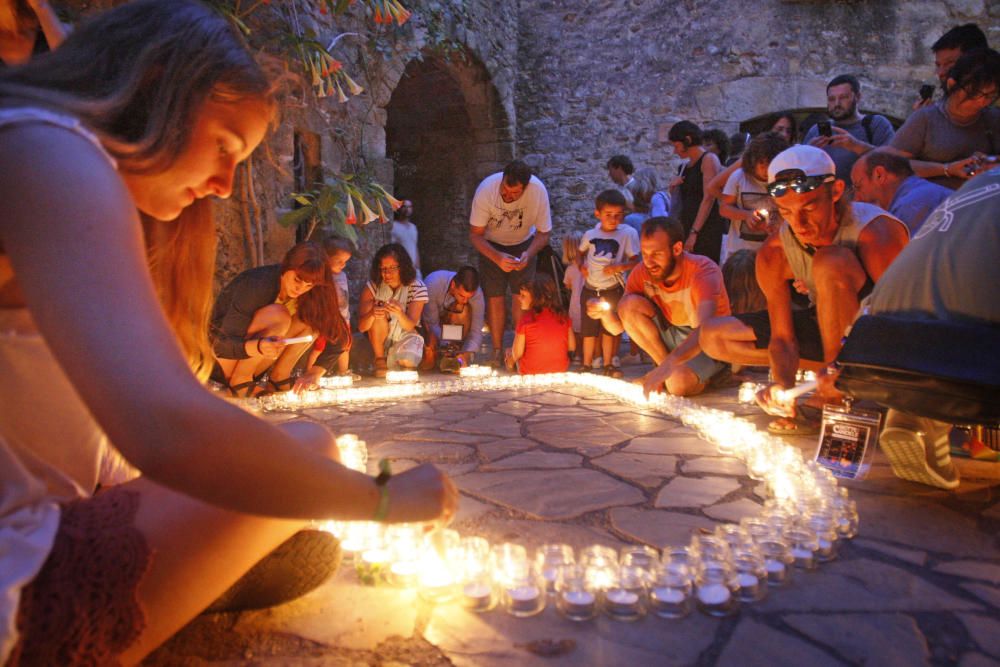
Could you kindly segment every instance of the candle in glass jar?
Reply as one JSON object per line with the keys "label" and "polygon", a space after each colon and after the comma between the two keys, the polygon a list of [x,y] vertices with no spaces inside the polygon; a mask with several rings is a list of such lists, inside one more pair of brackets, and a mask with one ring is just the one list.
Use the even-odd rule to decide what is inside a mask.
{"label": "candle in glass jar", "polygon": [[571,619],[577,619],[582,620],[592,618],[595,612],[595,606],[596,599],[594,594],[586,590],[570,590],[562,593],[562,603],[561,608],[564,614]]}
{"label": "candle in glass jar", "polygon": [[492,608],[492,588],[488,583],[480,581],[475,581],[467,583],[463,587],[463,601],[466,607],[474,611],[485,611]]}
{"label": "candle in glass jar", "polygon": [[731,599],[731,594],[729,588],[723,584],[719,583],[709,583],[699,587],[697,593],[699,599],[703,604],[708,605],[717,606],[726,604]]}
{"label": "candle in glass jar", "polygon": [[509,611],[514,615],[522,614],[529,615],[535,613],[538,609],[538,604],[541,593],[540,589],[536,586],[532,585],[525,585],[512,588],[507,590],[507,595],[509,599]]}

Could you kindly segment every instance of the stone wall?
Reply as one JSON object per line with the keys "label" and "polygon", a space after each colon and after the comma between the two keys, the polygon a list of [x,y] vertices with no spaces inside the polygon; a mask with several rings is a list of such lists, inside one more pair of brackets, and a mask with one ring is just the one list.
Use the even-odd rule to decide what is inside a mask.
{"label": "stone wall", "polygon": [[905,119],[921,83],[935,82],[930,44],[952,25],[973,21],[987,31],[991,45],[1000,45],[1000,3],[992,0],[756,0],[747,3],[728,0],[581,0],[570,5],[554,0],[521,0],[520,79],[517,94],[519,149],[547,185],[551,197],[557,235],[594,224],[592,198],[609,184],[604,166],[608,158],[617,153],[629,154],[637,166],[654,166],[664,183],[677,165],[666,134],[673,123],[684,118],[732,133],[746,120],[781,109],[825,108],[825,82],[839,73],[855,73],[863,82],[862,108]]}

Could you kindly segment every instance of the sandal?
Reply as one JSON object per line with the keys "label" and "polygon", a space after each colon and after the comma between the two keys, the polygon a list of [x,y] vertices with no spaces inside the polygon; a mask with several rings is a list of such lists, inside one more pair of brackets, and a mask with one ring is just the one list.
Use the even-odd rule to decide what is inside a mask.
{"label": "sandal", "polygon": [[1000,452],[989,447],[980,440],[971,436],[959,444],[955,444],[950,447],[950,455],[985,462],[1000,462]]}
{"label": "sandal", "polygon": [[275,380],[271,378],[268,379],[268,383],[274,390],[266,393],[282,393],[291,390],[295,382],[295,378],[290,376],[282,380]]}
{"label": "sandal", "polygon": [[257,387],[257,380],[251,378],[251,380],[235,385],[229,385],[226,387],[230,393],[232,397],[239,398],[247,398],[257,396],[258,394],[255,390]]}
{"label": "sandal", "polygon": [[807,436],[819,434],[822,411],[815,407],[799,403],[796,407],[796,413],[794,417],[783,417],[768,424],[767,430],[770,434],[785,436]]}
{"label": "sandal", "polygon": [[386,357],[375,357],[374,364],[373,377],[378,378],[385,378],[388,370]]}
{"label": "sandal", "polygon": [[612,365],[610,366],[606,366],[604,370],[604,375],[608,377],[619,379],[623,377],[623,373],[619,366]]}

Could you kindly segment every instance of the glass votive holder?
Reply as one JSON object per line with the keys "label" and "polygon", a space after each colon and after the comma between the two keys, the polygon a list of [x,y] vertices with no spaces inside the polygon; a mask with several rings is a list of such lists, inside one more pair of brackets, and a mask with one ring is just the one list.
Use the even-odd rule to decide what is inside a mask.
{"label": "glass votive holder", "polygon": [[713,534],[697,534],[692,539],[692,547],[696,548],[701,566],[703,567],[710,564],[729,565],[731,561],[731,551],[727,542]]}
{"label": "glass votive holder", "polygon": [[837,531],[840,538],[845,539],[853,539],[857,534],[859,526],[859,518],[856,501],[844,499],[838,502],[838,507],[839,513],[837,527]]}
{"label": "glass votive holder", "polygon": [[766,594],[768,582],[768,575],[764,558],[761,552],[755,549],[741,549],[734,552],[733,557],[734,566],[738,588],[738,594],[741,601],[752,602],[762,600]]}
{"label": "glass votive holder", "polygon": [[587,581],[584,568],[575,564],[564,564],[558,568],[556,584],[556,606],[561,615],[572,621],[586,621],[595,617],[597,610],[597,593]]}
{"label": "glass votive holder", "polygon": [[648,602],[650,611],[658,616],[665,618],[681,618],[690,613],[692,588],[691,573],[687,565],[677,562],[668,562],[661,564],[654,573],[653,581],[650,587],[648,595]]}
{"label": "glass votive holder", "polygon": [[696,575],[694,583],[695,589],[695,598],[699,609],[705,614],[718,617],[732,615],[738,607],[737,588],[732,570],[727,566],[714,563],[710,565],[703,565]]}
{"label": "glass votive holder", "polygon": [[490,557],[494,578],[499,582],[504,583],[509,576],[518,574],[529,568],[529,562],[526,548],[522,545],[506,542],[492,546]]}
{"label": "glass votive holder", "polygon": [[485,538],[472,536],[462,538],[458,549],[461,574],[461,602],[464,607],[472,611],[479,612],[489,611],[495,607],[497,600],[490,561],[490,544]]}
{"label": "glass votive holder", "polygon": [[612,561],[600,559],[591,559],[587,565],[583,566],[586,580],[589,587],[596,591],[602,592],[613,585],[617,579],[618,569],[617,561]]}
{"label": "glass votive holder", "polygon": [[618,557],[615,549],[604,545],[590,545],[580,551],[578,562],[585,567],[594,562],[604,565],[609,564],[617,566],[618,562]]}
{"label": "glass votive holder", "polygon": [[555,593],[555,585],[558,571],[561,566],[575,563],[573,548],[569,544],[552,543],[542,545],[537,549],[535,563],[536,569],[545,583],[547,593]]}
{"label": "glass votive holder", "polygon": [[357,560],[362,552],[371,549],[380,548],[383,542],[384,529],[382,524],[373,522],[346,522],[344,526],[343,534],[341,538],[341,550],[345,563],[350,563]]}
{"label": "glass votive holder", "polygon": [[785,538],[789,545],[789,551],[796,567],[802,569],[812,569],[816,567],[816,553],[819,548],[819,544],[814,532],[806,528],[793,527],[785,531]]}
{"label": "glass votive holder", "polygon": [[529,617],[539,614],[544,610],[546,603],[546,597],[544,584],[540,578],[536,576],[530,565],[525,571],[510,577],[504,584],[502,599],[505,611],[516,617]]}
{"label": "glass votive holder", "polygon": [[640,567],[628,565],[621,565],[616,580],[603,591],[603,609],[608,616],[616,620],[629,622],[637,620],[645,614],[647,571]]}
{"label": "glass votive holder", "polygon": [[731,550],[741,547],[750,541],[750,536],[742,526],[738,524],[719,524],[715,530],[715,536],[725,541]]}
{"label": "glass votive holder", "polygon": [[390,566],[391,554],[389,550],[384,548],[374,548],[363,551],[355,560],[355,570],[359,580],[364,586],[375,586],[384,579]]}
{"label": "glass votive holder", "polygon": [[837,554],[837,525],[835,516],[829,512],[815,514],[810,517],[808,524],[810,529],[815,532],[817,543],[816,558],[818,562],[828,562],[835,559]]}
{"label": "glass votive holder", "polygon": [[461,603],[466,609],[479,613],[489,611],[496,606],[497,598],[493,581],[488,573],[483,573],[477,576],[467,577],[461,582]]}
{"label": "glass votive holder", "polygon": [[620,565],[636,567],[642,570],[648,584],[652,580],[653,576],[660,563],[659,555],[656,550],[648,546],[642,545],[631,545],[621,548],[619,555]]}
{"label": "glass votive holder", "polygon": [[696,568],[700,564],[700,559],[696,545],[690,545],[688,546],[667,546],[662,550],[661,563],[672,563],[684,565],[692,576]]}
{"label": "glass votive holder", "polygon": [[758,547],[764,559],[764,563],[768,586],[781,586],[790,580],[793,560],[787,543],[776,537],[758,542]]}

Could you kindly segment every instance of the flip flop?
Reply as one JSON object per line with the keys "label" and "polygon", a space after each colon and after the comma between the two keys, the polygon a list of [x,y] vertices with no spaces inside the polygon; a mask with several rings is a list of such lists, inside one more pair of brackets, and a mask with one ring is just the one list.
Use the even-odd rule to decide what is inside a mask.
{"label": "flip flop", "polygon": [[806,436],[818,434],[820,425],[818,421],[809,419],[798,413],[795,417],[784,417],[769,423],[767,429],[769,433],[782,436]]}

